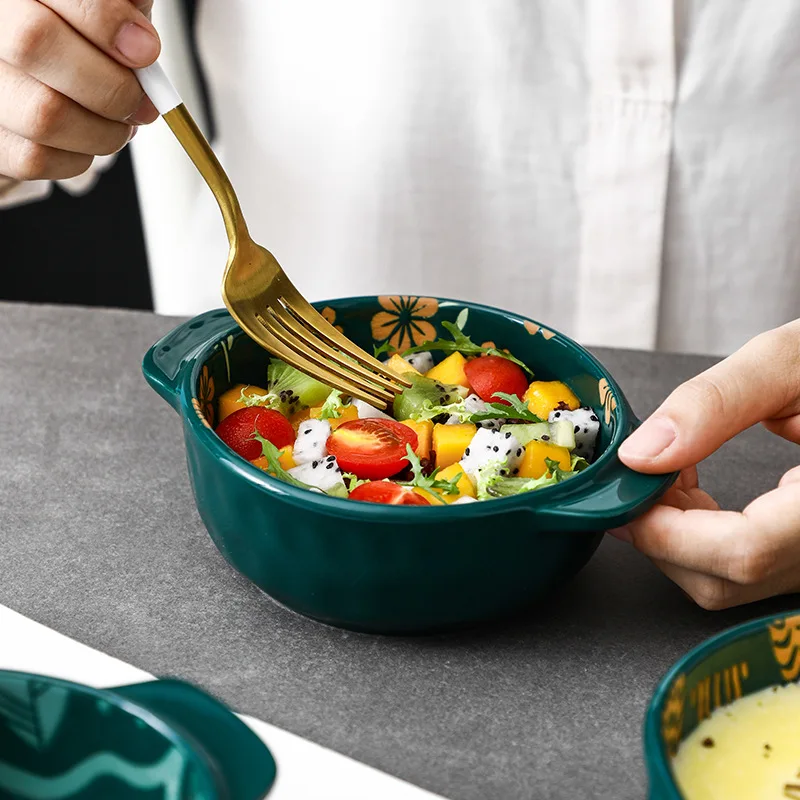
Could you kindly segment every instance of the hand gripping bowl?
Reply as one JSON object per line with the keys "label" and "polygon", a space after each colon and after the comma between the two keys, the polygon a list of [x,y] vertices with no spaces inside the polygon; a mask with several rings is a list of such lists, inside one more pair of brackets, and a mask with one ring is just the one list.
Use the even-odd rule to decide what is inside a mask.
{"label": "hand gripping bowl", "polygon": [[233,453],[215,436],[216,400],[233,383],[263,384],[269,355],[242,333],[225,310],[213,310],[184,323],[155,344],[144,357],[143,371],[150,385],[178,411],[183,423],[189,473],[199,513],[212,538],[228,562],[277,601],[302,614],[333,625],[366,632],[407,634],[437,631],[474,624],[521,610],[571,578],[590,559],[606,529],[625,523],[648,509],[674,481],[674,476],[644,476],[625,468],[617,458],[617,448],[638,423],[616,382],[593,356],[569,339],[527,319],[484,306],[448,300],[410,297],[361,297],[316,304],[323,314],[366,351],[388,336],[391,344],[402,349],[444,333],[441,321],[454,322],[462,308],[469,308],[468,334],[476,342],[494,341],[529,365],[540,380],[561,379],[600,416],[599,457],[589,469],[556,486],[515,497],[440,508],[380,505],[322,496],[279,482]]}
{"label": "hand gripping bowl", "polygon": [[271,788],[276,774],[275,763],[268,749],[254,733],[223,705],[190,684],[171,679],[100,690],[68,681],[37,675],[1,670],[0,675],[0,799],[5,800],[166,800],[261,800]]}
{"label": "hand gripping bowl", "polygon": [[768,687],[800,680],[800,610],[786,614],[762,618],[739,625],[705,641],[677,662],[659,684],[646,714],[644,729],[644,746],[650,786],[649,800],[685,800],[676,783],[670,764],[681,743],[715,710]]}

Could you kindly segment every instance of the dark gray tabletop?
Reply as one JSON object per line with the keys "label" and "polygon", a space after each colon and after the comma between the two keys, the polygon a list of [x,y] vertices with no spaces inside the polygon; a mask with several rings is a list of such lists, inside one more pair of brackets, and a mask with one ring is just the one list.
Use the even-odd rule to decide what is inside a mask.
{"label": "dark gray tabletop", "polygon": [[[157,675],[173,675],[196,682],[236,708],[454,800],[642,798],[646,787],[640,733],[644,711],[655,684],[675,659],[707,636],[746,618],[800,606],[797,596],[723,613],[707,613],[693,606],[640,555],[610,538],[571,586],[527,618],[474,633],[435,638],[395,639],[353,634],[319,625],[278,607],[225,564],[204,531],[191,497],[177,416],[146,385],[139,371],[142,354],[176,321],[140,313],[0,304],[0,602],[69,636]],[[774,485],[781,473],[798,462],[798,448],[757,429],[728,444],[701,470],[701,479],[725,506],[738,508]],[[712,363],[706,358],[605,351],[599,353],[641,415],[649,413],[674,385]]]}

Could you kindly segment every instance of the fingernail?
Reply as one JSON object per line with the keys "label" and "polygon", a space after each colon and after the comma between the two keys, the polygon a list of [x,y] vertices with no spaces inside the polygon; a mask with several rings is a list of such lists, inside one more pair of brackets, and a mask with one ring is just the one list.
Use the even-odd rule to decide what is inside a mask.
{"label": "fingernail", "polygon": [[158,118],[159,114],[152,102],[147,96],[144,96],[141,101],[136,111],[123,121],[131,125],[142,125],[151,123]]}
{"label": "fingernail", "polygon": [[641,460],[649,460],[654,459],[670,446],[676,438],[676,429],[671,420],[663,417],[655,417],[648,420],[627,439],[622,444],[619,451],[619,456]]}
{"label": "fingernail", "polygon": [[135,126],[134,125],[131,129],[130,135],[129,136],[127,142],[128,144],[135,137],[138,132],[139,128]]}
{"label": "fingernail", "polygon": [[151,63],[157,58],[159,50],[159,41],[154,34],[136,23],[127,23],[120,30],[115,41],[116,48],[123,56],[133,64],[143,66]]}
{"label": "fingernail", "polygon": [[610,530],[607,533],[617,539],[624,542],[628,543],[632,543],[633,538],[630,529],[626,526]]}

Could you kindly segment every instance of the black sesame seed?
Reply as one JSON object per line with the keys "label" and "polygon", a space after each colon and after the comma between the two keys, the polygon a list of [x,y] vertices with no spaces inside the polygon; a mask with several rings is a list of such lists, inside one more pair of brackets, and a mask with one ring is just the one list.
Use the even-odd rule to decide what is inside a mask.
{"label": "black sesame seed", "polygon": [[445,394],[442,399],[443,399],[444,403],[449,403],[451,400],[451,395],[449,394]]}
{"label": "black sesame seed", "polygon": [[589,431],[588,427],[585,427],[584,429],[584,433],[588,433]]}
{"label": "black sesame seed", "polygon": [[516,454],[518,457],[522,455],[523,451],[523,449],[522,448],[518,448]]}
{"label": "black sesame seed", "polygon": [[505,438],[507,439],[511,437],[511,433],[510,432],[506,432],[505,434]]}
{"label": "black sesame seed", "polygon": [[319,462],[315,460],[316,461],[312,461],[312,469],[314,469],[318,466]]}
{"label": "black sesame seed", "polygon": [[312,432],[311,428],[307,427],[304,431],[304,435],[306,435]]}
{"label": "black sesame seed", "polygon": [[593,414],[592,416],[591,414],[590,420],[594,422],[598,422],[599,421],[597,416]]}
{"label": "black sesame seed", "polygon": [[494,452],[498,452],[499,451],[499,447],[496,445],[492,448]]}
{"label": "black sesame seed", "polygon": [[714,747],[714,742],[713,738],[709,737],[706,737],[702,742],[703,747],[710,748]]}
{"label": "black sesame seed", "polygon": [[561,412],[555,412],[554,415],[555,418],[559,418],[561,416]]}
{"label": "black sesame seed", "polygon": [[469,456],[470,454],[470,449],[468,446],[465,450],[465,456]]}
{"label": "black sesame seed", "polygon": [[513,471],[513,475],[517,475],[519,473],[519,469],[517,468],[516,467]]}
{"label": "black sesame seed", "polygon": [[549,441],[550,439],[549,435],[545,435],[542,435],[541,440],[544,441]]}
{"label": "black sesame seed", "polygon": [[499,472],[500,475],[502,476],[506,476],[507,474],[507,470],[503,469],[502,468]]}
{"label": "black sesame seed", "polygon": [[581,426],[577,425],[575,426],[574,427],[574,433],[579,433],[580,431],[580,427]]}
{"label": "black sesame seed", "polygon": [[332,462],[327,464],[326,469],[332,469],[334,468],[334,464]]}

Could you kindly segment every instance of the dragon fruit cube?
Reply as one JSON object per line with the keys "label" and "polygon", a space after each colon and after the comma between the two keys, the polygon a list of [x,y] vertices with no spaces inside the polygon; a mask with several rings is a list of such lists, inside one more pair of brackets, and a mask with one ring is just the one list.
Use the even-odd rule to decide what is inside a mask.
{"label": "dragon fruit cube", "polygon": [[485,428],[479,428],[465,451],[464,457],[459,464],[473,482],[477,482],[477,474],[487,466],[496,464],[500,475],[512,476],[516,475],[524,454],[524,449],[515,436],[509,432],[502,432]]}
{"label": "dragon fruit cube", "polygon": [[327,456],[327,441],[331,433],[331,427],[327,420],[310,419],[300,423],[292,454],[296,465],[303,465],[315,461],[320,461]]}
{"label": "dragon fruit cube", "polygon": [[[487,409],[487,404],[476,394],[470,394],[464,401],[465,410],[473,414],[485,412]],[[508,421],[504,419],[490,419],[477,423],[479,428],[486,428],[499,431],[500,427]]]}
{"label": "dragon fruit cube", "polygon": [[433,358],[430,352],[425,351],[423,352],[417,353],[404,356],[404,360],[412,367],[422,374],[424,374],[434,367]]}
{"label": "dragon fruit cube", "polygon": [[552,411],[548,417],[548,422],[555,422],[561,420],[567,420],[573,424],[576,446],[572,453],[589,461],[593,456],[600,427],[599,417],[591,407],[583,407],[573,410],[560,410]]}
{"label": "dragon fruit cube", "polygon": [[318,460],[314,460],[292,468],[288,471],[291,476],[310,486],[326,492],[340,484],[344,485],[342,472],[334,456],[330,455]]}

